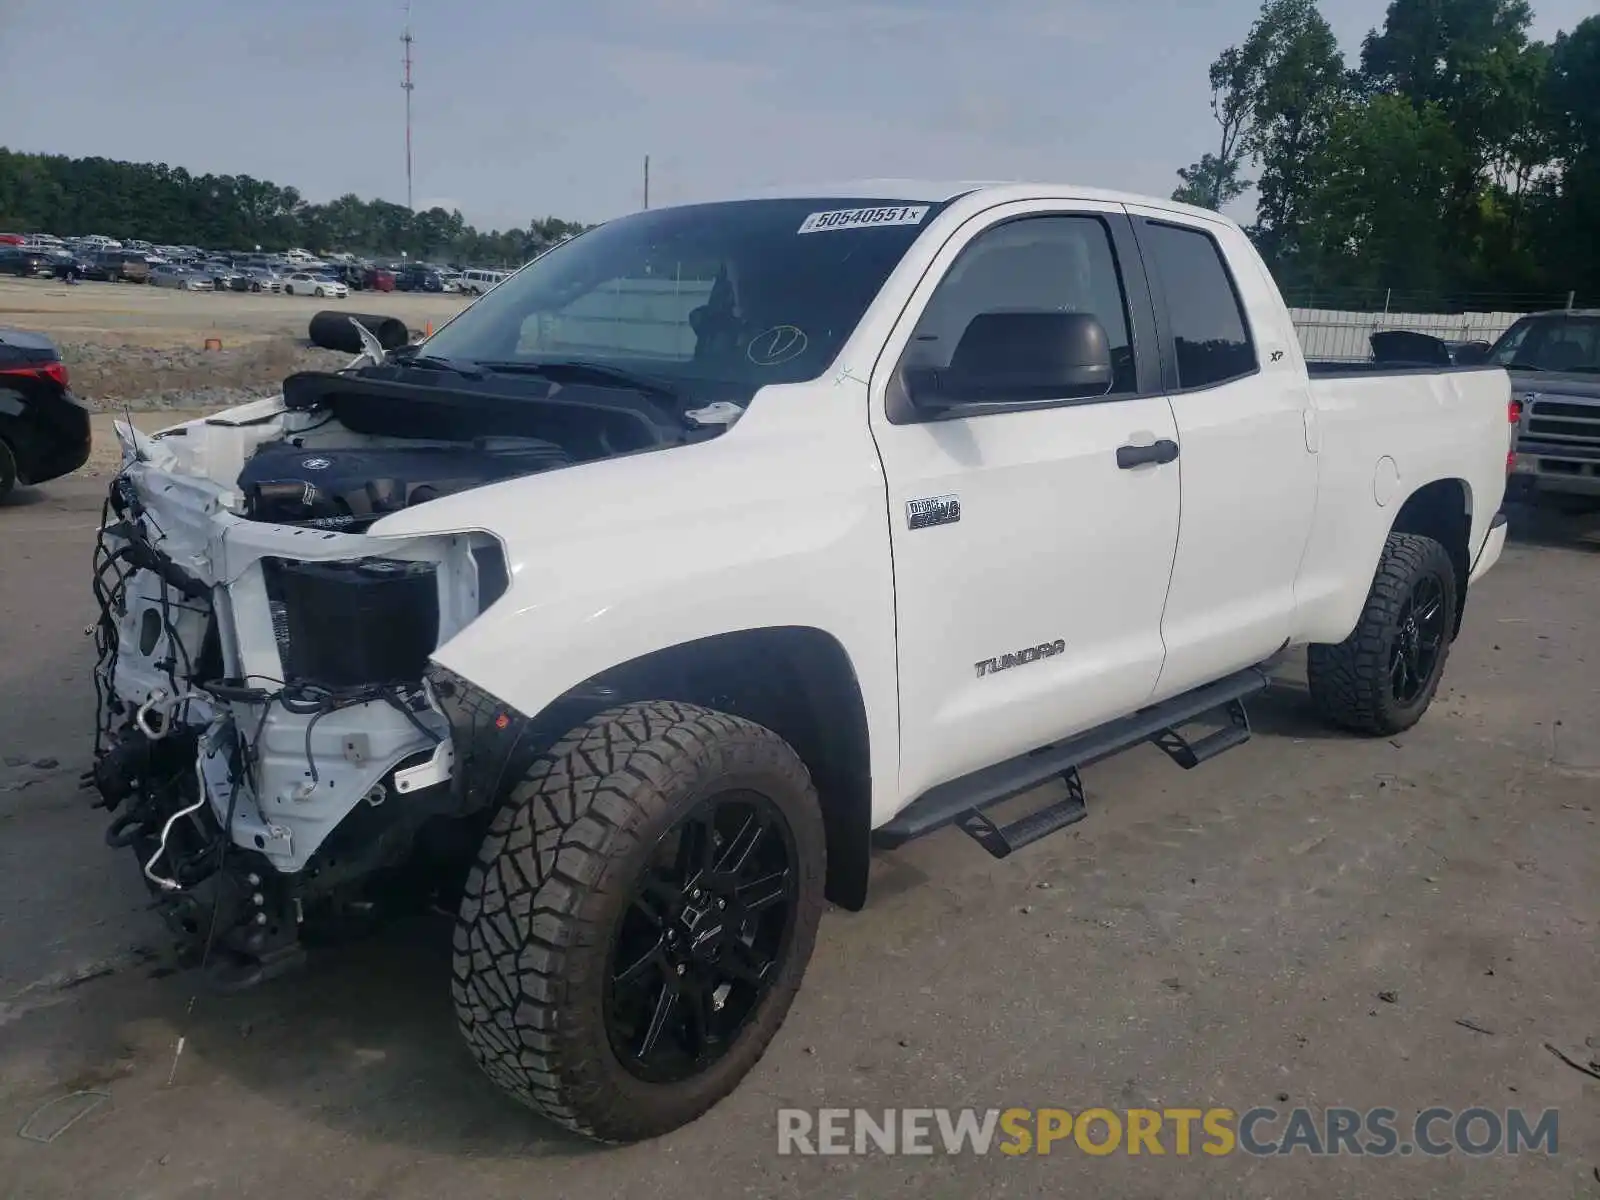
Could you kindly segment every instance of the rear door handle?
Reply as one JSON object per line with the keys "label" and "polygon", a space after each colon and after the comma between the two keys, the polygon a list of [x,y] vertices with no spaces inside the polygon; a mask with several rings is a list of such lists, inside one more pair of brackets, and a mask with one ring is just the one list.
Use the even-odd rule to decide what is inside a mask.
{"label": "rear door handle", "polygon": [[1124,445],[1117,448],[1116,455],[1118,468],[1124,470],[1147,464],[1163,465],[1173,461],[1179,456],[1179,444],[1171,439],[1160,439],[1149,445]]}

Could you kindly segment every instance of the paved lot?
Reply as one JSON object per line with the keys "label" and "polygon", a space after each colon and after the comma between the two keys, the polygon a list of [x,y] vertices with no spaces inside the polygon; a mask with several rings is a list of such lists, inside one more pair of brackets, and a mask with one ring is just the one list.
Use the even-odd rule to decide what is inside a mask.
{"label": "paved lot", "polygon": [[[86,757],[90,720],[87,559],[104,479],[79,477],[23,492],[0,513],[0,752],[60,765],[0,768],[0,1196],[331,1200],[538,1197],[920,1196],[1600,1197],[1600,1085],[1544,1050],[1548,1040],[1584,1062],[1600,1054],[1600,622],[1595,619],[1600,553],[1559,522],[1516,517],[1514,545],[1475,595],[1439,701],[1419,728],[1391,742],[1328,735],[1311,720],[1293,673],[1255,711],[1260,735],[1241,750],[1185,774],[1148,748],[1093,769],[1090,821],[998,864],[952,830],[877,861],[867,912],[828,914],[799,1003],[764,1062],[732,1098],[696,1125],[651,1145],[600,1151],[561,1135],[497,1096],[458,1047],[446,989],[447,931],[442,920],[396,925],[375,941],[315,959],[307,974],[233,1000],[196,993],[188,977],[168,973],[131,857],[103,846],[104,819],[73,786]],[[1404,1120],[1426,1106],[1560,1109],[1558,1156],[1338,1159],[1179,1156],[1091,1158],[1069,1146],[1048,1157],[778,1157],[774,1110],[783,1106],[1251,1107],[1392,1106]],[[102,1089],[111,1101],[47,1146],[13,1134],[41,1103],[76,1089]]]}

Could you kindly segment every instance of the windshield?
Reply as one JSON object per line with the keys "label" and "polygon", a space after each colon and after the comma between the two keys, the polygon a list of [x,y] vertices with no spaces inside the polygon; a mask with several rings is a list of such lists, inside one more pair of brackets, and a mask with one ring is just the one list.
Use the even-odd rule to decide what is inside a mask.
{"label": "windshield", "polygon": [[892,270],[940,206],[873,199],[800,199],[712,203],[641,212],[597,227],[549,251],[484,296],[425,343],[429,356],[486,363],[539,363],[576,360],[635,372],[669,383],[686,397],[745,399],[762,385],[813,380],[829,365]]}
{"label": "windshield", "polygon": [[1600,317],[1555,315],[1522,318],[1506,331],[1489,352],[1488,361],[1497,366],[1558,372],[1600,373]]}

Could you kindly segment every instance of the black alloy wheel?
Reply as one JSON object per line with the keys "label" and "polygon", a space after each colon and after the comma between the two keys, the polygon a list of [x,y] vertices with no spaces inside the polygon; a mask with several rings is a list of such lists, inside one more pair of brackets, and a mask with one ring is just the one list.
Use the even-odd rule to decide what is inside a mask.
{"label": "black alloy wheel", "polygon": [[1418,577],[1401,611],[1392,649],[1389,672],[1394,700],[1403,707],[1413,704],[1432,680],[1435,667],[1448,632],[1446,625],[1446,602],[1443,588],[1437,575],[1425,574]]}
{"label": "black alloy wheel", "polygon": [[607,1035],[621,1065],[640,1078],[655,1083],[677,1082],[698,1075],[719,1060],[756,1012],[792,941],[797,901],[795,838],[782,812],[767,797],[749,790],[711,795],[659,840],[638,881],[613,935],[605,988],[604,1015]]}

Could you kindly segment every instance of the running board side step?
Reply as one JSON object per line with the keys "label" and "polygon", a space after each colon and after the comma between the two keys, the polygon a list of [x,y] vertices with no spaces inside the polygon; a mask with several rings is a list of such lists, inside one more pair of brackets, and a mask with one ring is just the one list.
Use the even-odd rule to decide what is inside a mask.
{"label": "running board side step", "polygon": [[[1074,736],[932,788],[873,833],[873,842],[889,849],[954,823],[998,859],[1084,818],[1088,814],[1079,770],[1141,743],[1151,741],[1182,767],[1190,768],[1248,740],[1251,732],[1243,701],[1267,689],[1271,679],[1261,668],[1251,668]],[[983,810],[1058,778],[1066,783],[1068,795],[1005,826],[996,825]],[[1191,743],[1177,732],[1180,727],[1212,713],[1225,713],[1228,726]]]}
{"label": "running board side step", "polygon": [[1212,758],[1249,740],[1251,731],[1248,714],[1242,699],[1236,698],[1226,704],[1225,711],[1229,724],[1190,743],[1176,728],[1170,727],[1154,735],[1149,739],[1179,766],[1187,771]]}

